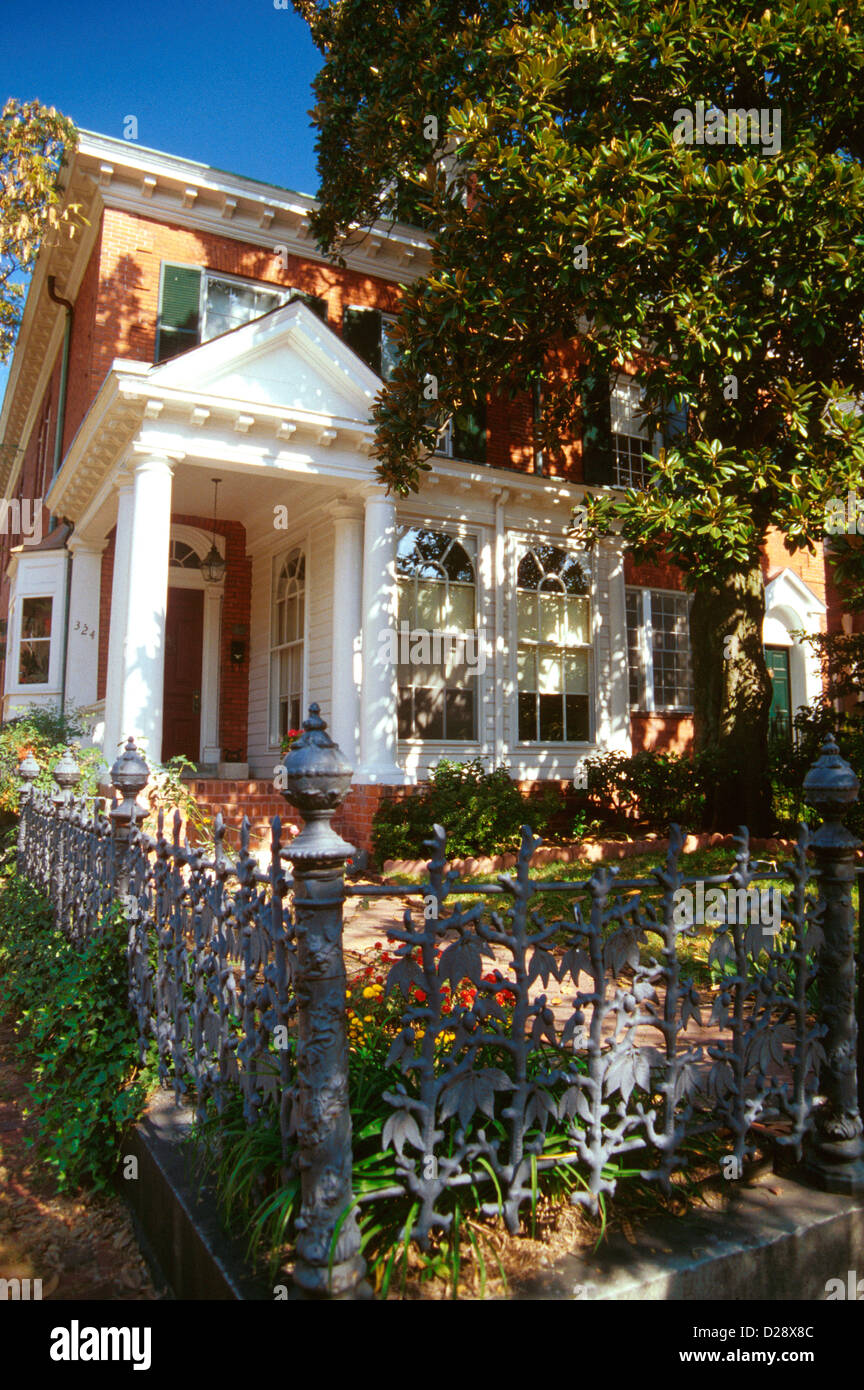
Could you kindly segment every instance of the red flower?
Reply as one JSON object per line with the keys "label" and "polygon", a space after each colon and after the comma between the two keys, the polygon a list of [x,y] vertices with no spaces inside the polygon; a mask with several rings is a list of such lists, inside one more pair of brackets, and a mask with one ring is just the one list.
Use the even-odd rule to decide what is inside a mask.
{"label": "red flower", "polygon": [[415,997],[418,1003],[426,1003],[427,996],[424,991],[415,989]]}

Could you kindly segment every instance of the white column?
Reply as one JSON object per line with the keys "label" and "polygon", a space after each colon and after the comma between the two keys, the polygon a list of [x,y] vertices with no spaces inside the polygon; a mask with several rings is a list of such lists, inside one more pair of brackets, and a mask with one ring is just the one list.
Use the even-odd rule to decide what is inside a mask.
{"label": "white column", "polygon": [[132,735],[139,741],[151,765],[161,761],[162,743],[165,630],[169,566],[172,477],[172,464],[163,456],[148,454],[135,463],[134,476],[128,590],[122,666],[121,737]]}
{"label": "white column", "polygon": [[[596,742],[604,750],[624,752],[629,755],[632,751],[629,699],[625,582],[623,546],[611,541],[606,547],[598,548],[599,583],[596,587],[602,596],[602,569],[604,555],[607,569],[608,617],[607,647],[608,671],[606,690],[598,690]],[[598,663],[601,672],[605,663],[601,659]],[[595,640],[595,654],[599,645]]]}
{"label": "white column", "polygon": [[[404,774],[397,766],[397,666],[381,657],[381,634],[388,629],[396,630],[397,619],[396,538],[396,510],[393,502],[382,496],[370,496],[365,504],[362,604],[363,619],[360,742],[361,763],[358,771],[361,780],[386,783],[405,782]],[[343,597],[337,593],[333,598],[337,607]]]}
{"label": "white column", "polygon": [[106,542],[89,543],[73,535],[66,544],[71,556],[72,571],[69,598],[68,639],[66,663],[66,702],[69,710],[94,704],[97,699],[101,578],[102,556]]}
{"label": "white column", "polygon": [[105,726],[103,750],[105,762],[109,769],[120,751],[122,707],[123,652],[128,601],[129,567],[132,527],[133,484],[131,479],[124,478],[116,487],[117,499],[117,515],[115,535],[105,701]]}
{"label": "white column", "polygon": [[333,512],[334,530],[331,722],[330,734],[354,769],[357,765],[360,739],[362,662],[361,635],[363,620],[363,517],[359,511],[346,506],[339,506]]}
{"label": "white column", "polygon": [[221,618],[223,586],[207,584],[204,591],[204,603],[202,657],[201,718],[201,761],[206,764],[217,764],[221,758],[219,735],[219,687]]}

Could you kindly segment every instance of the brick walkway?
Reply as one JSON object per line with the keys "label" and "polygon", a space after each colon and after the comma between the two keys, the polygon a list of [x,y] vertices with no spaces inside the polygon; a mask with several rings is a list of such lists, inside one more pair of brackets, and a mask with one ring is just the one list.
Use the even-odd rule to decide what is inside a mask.
{"label": "brick walkway", "polygon": [[25,1084],[25,1071],[13,1050],[13,1032],[8,1020],[0,1020],[0,1279],[42,1279],[42,1299],[118,1300],[127,1301],[151,1300],[159,1298],[137,1246],[127,1208],[114,1194],[99,1195],[87,1192],[57,1194],[54,1178],[25,1141],[35,1133],[35,1125],[22,1114],[30,1100]]}

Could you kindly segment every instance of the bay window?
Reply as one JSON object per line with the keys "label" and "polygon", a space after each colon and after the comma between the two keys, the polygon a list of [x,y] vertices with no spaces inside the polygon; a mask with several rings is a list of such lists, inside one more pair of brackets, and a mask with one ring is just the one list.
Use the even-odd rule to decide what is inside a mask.
{"label": "bay window", "polygon": [[20,685],[47,684],[49,680],[53,598],[49,596],[24,597],[21,602],[21,625],[19,647],[19,661],[18,680]]}

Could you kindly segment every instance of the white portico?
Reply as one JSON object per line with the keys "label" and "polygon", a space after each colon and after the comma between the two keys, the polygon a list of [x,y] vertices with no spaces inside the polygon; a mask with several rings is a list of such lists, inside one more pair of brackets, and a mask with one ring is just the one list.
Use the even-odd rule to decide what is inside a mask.
{"label": "white portico", "polygon": [[[441,457],[418,494],[397,504],[374,476],[372,406],[381,381],[304,303],[295,302],[157,366],[116,361],[67,455],[47,504],[73,521],[69,623],[110,621],[96,640],[103,662],[82,662],[70,642],[67,664],[70,693],[99,716],[106,761],[132,733],[156,762],[180,750],[205,770],[238,759],[258,778],[270,778],[284,738],[316,700],[361,783],[396,784],[423,779],[442,755],[508,765],[517,779],[571,779],[579,759],[597,748],[629,748],[623,568],[613,547],[580,556],[566,536],[567,520],[581,490],[558,479],[529,476]],[[401,622],[472,632],[478,658],[471,670],[457,662],[406,667],[384,656],[383,638]],[[216,583],[201,563],[214,540],[225,567]],[[211,519],[212,479],[220,479],[218,520]]]}

